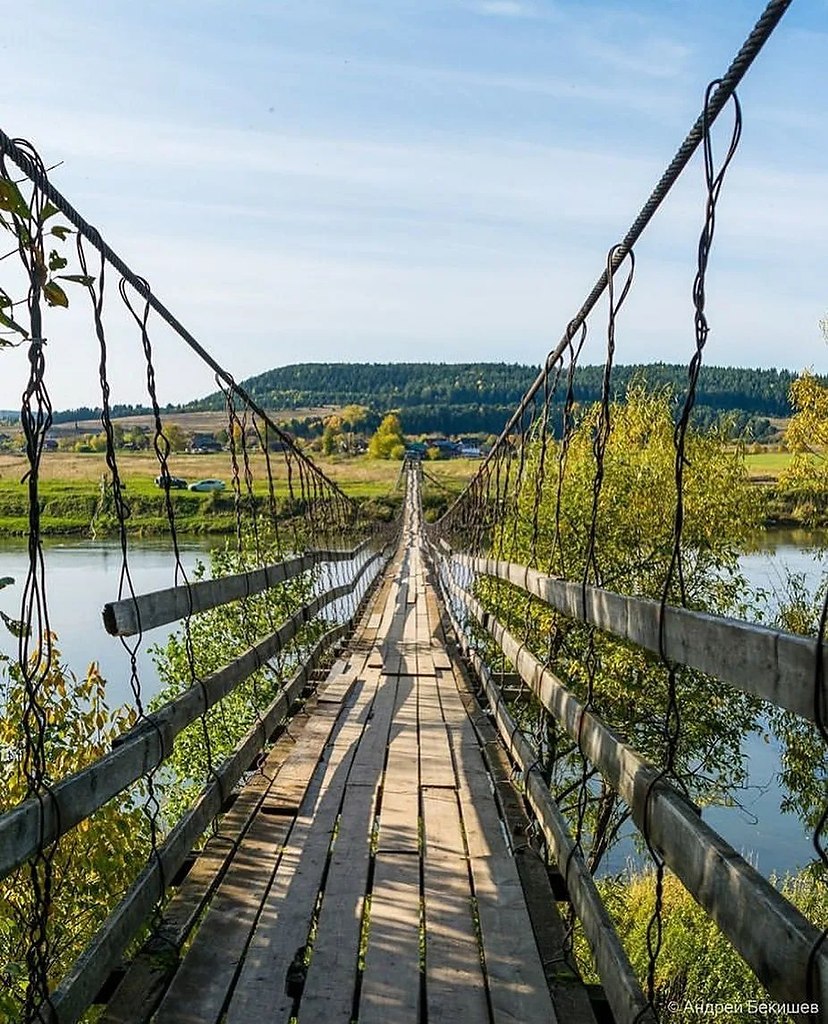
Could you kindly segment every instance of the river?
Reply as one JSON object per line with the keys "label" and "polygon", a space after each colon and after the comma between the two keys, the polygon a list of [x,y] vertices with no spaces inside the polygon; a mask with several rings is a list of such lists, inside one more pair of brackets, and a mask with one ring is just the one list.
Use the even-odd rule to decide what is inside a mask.
{"label": "river", "polygon": [[[49,541],[45,547],[51,628],[58,636],[63,660],[78,675],[95,659],[108,683],[110,705],[131,701],[129,658],[119,640],[106,634],[100,617],[104,603],[116,599],[121,562],[120,548],[115,541]],[[782,794],[776,776],[780,748],[775,739],[752,735],[745,740],[743,751],[750,767],[747,789],[739,795],[740,807],[704,809],[703,817],[765,874],[795,870],[811,860],[810,840],[796,816],[779,811]],[[741,558],[742,567],[752,587],[765,592],[756,610],[772,616],[787,572],[802,573],[812,591],[820,584],[823,569],[822,544],[828,545],[828,536],[797,531],[776,531],[758,536],[752,550]],[[131,544],[129,562],[137,593],[174,585],[174,572],[170,548],[162,542],[142,541]],[[0,610],[17,618],[27,559],[24,541],[0,541],[0,576],[12,576],[16,583],[0,592]],[[161,627],[145,635],[138,656],[138,671],[145,700],[157,692],[160,684],[148,648],[165,642],[170,630]],[[209,556],[209,545],[223,542],[192,538],[182,542],[182,561],[187,572]],[[625,841],[613,851],[606,864],[607,870],[619,870],[628,858],[636,858],[632,841]],[[16,649],[15,639],[0,625],[0,649],[14,656]]]}
{"label": "river", "polygon": [[[129,657],[120,640],[105,633],[101,615],[104,604],[117,599],[121,564],[121,551],[117,540],[46,540],[44,547],[50,627],[56,635],[64,663],[77,675],[85,673],[90,662],[97,661],[106,680],[109,703],[113,706],[132,701]],[[169,543],[147,540],[130,544],[129,566],[136,594],[174,585],[174,563]],[[4,540],[0,544],[0,576],[12,577],[16,582],[0,592],[0,609],[13,618],[19,618],[21,597],[28,566],[26,541]],[[162,627],[146,633],[138,651],[137,665],[142,694],[146,700],[159,691],[160,684],[149,650],[151,646],[165,643],[170,631]],[[209,559],[209,545],[224,541],[209,542],[196,538],[183,540],[180,546],[184,570],[191,573],[197,561]],[[0,624],[0,651],[16,656],[16,640]]]}

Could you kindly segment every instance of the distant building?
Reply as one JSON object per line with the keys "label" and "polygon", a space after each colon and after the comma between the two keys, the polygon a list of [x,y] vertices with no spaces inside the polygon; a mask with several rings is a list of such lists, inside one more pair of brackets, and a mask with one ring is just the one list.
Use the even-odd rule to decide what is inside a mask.
{"label": "distant building", "polygon": [[193,433],[189,447],[190,452],[198,454],[219,452],[223,449],[220,443],[212,433]]}

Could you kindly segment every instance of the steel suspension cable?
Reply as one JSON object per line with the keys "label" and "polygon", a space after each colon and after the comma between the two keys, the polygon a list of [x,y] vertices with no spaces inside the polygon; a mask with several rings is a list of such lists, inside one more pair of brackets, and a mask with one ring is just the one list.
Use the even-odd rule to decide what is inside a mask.
{"label": "steel suspension cable", "polygon": [[127,263],[105,242],[97,229],[88,223],[64,196],[51,183],[42,164],[31,157],[20,144],[22,140],[13,140],[0,128],[0,153],[9,158],[31,181],[37,188],[73,225],[76,229],[131,286],[216,375],[229,388],[274,431],[281,441],[311,472],[346,500],[350,500],[332,479],[323,472],[268,415],[265,411],[216,359],[207,351],[168,308],[155,296],[146,280],[135,273]]}
{"label": "steel suspension cable", "polygon": [[[716,86],[683,142],[620,243],[615,248],[612,258],[574,317],[569,323],[562,338],[547,356],[543,366],[500,434],[476,475],[480,475],[494,453],[515,429],[525,410],[534,398],[607,288],[610,280],[631,251],[702,142],[707,132],[721,112],[791,4],[793,0],[770,0],[758,21]],[[470,483],[458,498],[456,504],[464,500]]]}

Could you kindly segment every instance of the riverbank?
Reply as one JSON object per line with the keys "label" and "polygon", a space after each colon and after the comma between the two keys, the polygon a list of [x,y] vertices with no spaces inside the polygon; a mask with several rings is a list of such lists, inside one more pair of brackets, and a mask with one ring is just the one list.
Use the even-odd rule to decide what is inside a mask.
{"label": "riverbank", "polygon": [[[43,455],[41,470],[41,532],[48,537],[109,537],[117,533],[103,454],[51,452]],[[190,482],[207,477],[225,480],[225,492],[199,493],[179,489],[171,492],[178,530],[195,535],[225,535],[235,531],[235,518],[228,453],[204,455],[182,453],[170,455],[170,473]],[[402,495],[397,485],[401,463],[358,456],[317,457],[318,467],[359,504],[369,518],[386,522],[399,508]],[[786,452],[746,456],[747,467],[762,495],[765,528],[828,528],[828,497],[783,488],[774,477],[790,460]],[[153,482],[159,466],[153,453],[124,451],[119,457],[119,466],[130,511],[129,532],[136,537],[163,536],[169,532],[163,493]],[[26,536],[28,530],[28,489],[23,480],[28,465],[22,455],[4,453],[0,455],[0,537]],[[423,498],[428,520],[438,518],[480,466],[479,460],[457,459],[428,463]],[[269,507],[263,455],[253,454],[254,495],[263,512]],[[272,459],[275,494],[286,515],[290,515],[288,482],[280,458]]]}
{"label": "riverbank", "polygon": [[[41,464],[40,497],[41,531],[45,537],[110,537],[118,533],[108,472],[102,453],[45,453]],[[223,492],[198,493],[183,489],[170,491],[178,531],[195,535],[225,535],[235,531],[235,511],[228,454],[196,455],[182,453],[169,457],[170,474],[191,482],[206,478],[222,479],[226,486]],[[318,467],[358,504],[365,516],[380,523],[393,518],[403,499],[399,485],[400,463],[363,457],[317,459]],[[153,482],[159,468],[156,456],[146,453],[124,453],[119,458],[120,473],[129,510],[128,530],[134,537],[155,537],[169,534],[164,494]],[[24,481],[27,465],[23,455],[0,454],[0,537],[24,537],[29,531],[28,489]],[[479,460],[457,460],[428,464],[437,484],[425,490],[424,503],[439,514],[479,466]],[[273,486],[280,514],[287,518],[302,510],[291,498],[290,486],[281,458],[272,457]],[[264,456],[255,453],[250,460],[254,478],[253,495],[259,510],[266,515],[269,510],[269,493]],[[295,492],[299,485],[294,472],[292,483]]]}

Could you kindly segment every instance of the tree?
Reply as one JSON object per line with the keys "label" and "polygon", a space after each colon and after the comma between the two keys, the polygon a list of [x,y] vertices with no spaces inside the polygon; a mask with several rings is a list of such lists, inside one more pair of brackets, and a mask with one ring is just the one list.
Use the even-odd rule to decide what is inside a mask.
{"label": "tree", "polygon": [[785,433],[785,445],[792,454],[791,462],[780,473],[778,483],[780,490],[787,493],[794,505],[793,514],[797,519],[814,524],[822,519],[828,510],[828,387],[809,371],[804,371],[790,386],[790,400],[794,411]]}
{"label": "tree", "polygon": [[322,453],[329,456],[333,454],[336,450],[336,446],[338,434],[330,422],[326,426],[322,437],[321,448]]}
{"label": "tree", "polygon": [[395,449],[405,451],[405,442],[399,417],[396,413],[389,413],[383,419],[369,443],[368,450],[369,457],[375,459],[389,459],[393,457],[392,453]]}
{"label": "tree", "polygon": [[343,426],[347,428],[347,451],[353,452],[353,435],[357,428],[365,424],[368,418],[370,411],[365,405],[349,404],[342,409],[340,413],[340,419]]}
{"label": "tree", "polygon": [[[671,509],[675,507],[675,453],[671,395],[632,388],[624,401],[612,402],[602,490],[595,527],[596,584],[613,591],[660,599],[673,549]],[[607,634],[598,633],[536,602],[530,602],[509,586],[485,582],[484,597],[536,651],[583,701],[591,692],[595,711],[653,763],[665,764],[666,671],[659,658]],[[682,546],[686,595],[690,607],[719,614],[736,612],[747,588],[738,566],[738,552],[759,519],[759,508],[741,453],[720,434],[689,430],[685,474],[685,516]],[[585,408],[569,440],[562,477],[559,444],[547,451],[541,475],[539,445],[530,445],[518,497],[494,539],[495,556],[526,564],[534,554],[537,565],[567,579],[582,580],[590,542],[596,462],[593,449],[599,406]],[[680,668],[675,680],[683,718],[675,759],[676,773],[699,804],[727,801],[746,778],[740,752],[743,735],[756,727],[757,701],[697,671]],[[593,837],[590,866],[596,869],[630,812],[598,777],[588,790],[588,832]],[[559,738],[559,757],[553,768],[552,787],[570,814],[576,813],[582,762],[575,746]],[[680,601],[674,584],[669,601]],[[591,669],[583,654],[592,650]]]}
{"label": "tree", "polygon": [[[49,916],[49,978],[53,986],[66,972],[144,865],[149,851],[149,823],[141,804],[141,792],[134,787],[121,793],[65,835],[56,846],[52,861],[52,900]],[[135,723],[135,712],[125,708],[109,710],[105,698],[106,684],[94,662],[84,677],[78,679],[62,663],[54,635],[39,697],[48,726],[44,734],[44,752],[52,783],[80,770],[109,751],[115,738]],[[0,881],[0,1019],[18,1020],[26,982],[26,943],[35,906],[28,873],[23,869]],[[22,723],[26,701],[26,684],[19,666],[0,654],[0,810],[8,810],[26,798],[26,781],[22,771],[25,741]]]}
{"label": "tree", "polygon": [[171,423],[164,426],[164,433],[170,446],[171,452],[182,452],[186,450],[189,440],[187,433],[177,424]]}

